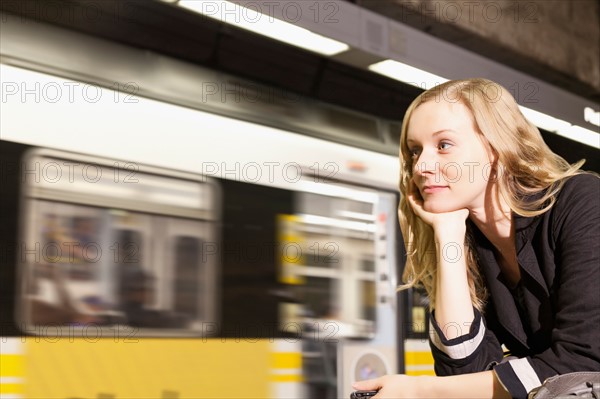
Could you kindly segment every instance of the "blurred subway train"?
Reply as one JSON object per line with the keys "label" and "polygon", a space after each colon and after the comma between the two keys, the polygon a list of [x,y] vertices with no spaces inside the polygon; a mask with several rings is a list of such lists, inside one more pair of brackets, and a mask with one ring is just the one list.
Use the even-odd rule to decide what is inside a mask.
{"label": "blurred subway train", "polygon": [[[387,129],[388,142],[397,123],[387,122],[162,57],[72,33],[40,26],[46,32],[19,32],[19,45],[3,47],[1,70],[2,88],[1,152],[2,200],[1,323],[3,397],[79,398],[290,397],[332,398],[349,395],[352,381],[396,372],[433,373],[425,335],[425,303],[419,293],[399,295],[396,291],[404,254],[397,221],[398,158],[392,155],[334,142],[340,132],[355,131],[357,140],[368,141],[365,133]],[[76,47],[89,58],[75,63],[68,52]],[[47,61],[43,66],[28,62],[27,52]]]}
{"label": "blurred subway train", "polygon": [[397,218],[399,163],[397,155],[400,122],[372,117],[169,58],[46,25],[15,23],[6,15],[2,32],[15,40],[3,42],[0,70],[2,103],[0,154],[1,198],[0,323],[1,357],[0,390],[2,397],[59,398],[348,398],[353,381],[391,373],[434,374],[427,338],[427,300],[419,290],[397,291],[405,253]]}

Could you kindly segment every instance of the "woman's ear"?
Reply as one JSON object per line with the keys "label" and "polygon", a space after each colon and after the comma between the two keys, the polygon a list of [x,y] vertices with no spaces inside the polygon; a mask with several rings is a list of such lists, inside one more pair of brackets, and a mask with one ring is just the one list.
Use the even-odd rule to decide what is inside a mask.
{"label": "woman's ear", "polygon": [[493,167],[499,159],[499,155],[497,151],[493,148],[487,137],[479,130],[478,129],[479,135],[478,137],[481,142],[485,150],[489,164]]}
{"label": "woman's ear", "polygon": [[499,171],[498,169],[502,166],[499,160],[499,153],[486,141],[486,145],[487,157],[490,165],[489,172],[490,170],[489,180],[494,182],[499,175]]}
{"label": "woman's ear", "polygon": [[486,145],[485,145],[487,152],[487,156],[489,161],[492,166],[492,167],[496,167],[499,159],[499,155],[498,153],[492,146],[487,139],[485,141]]}

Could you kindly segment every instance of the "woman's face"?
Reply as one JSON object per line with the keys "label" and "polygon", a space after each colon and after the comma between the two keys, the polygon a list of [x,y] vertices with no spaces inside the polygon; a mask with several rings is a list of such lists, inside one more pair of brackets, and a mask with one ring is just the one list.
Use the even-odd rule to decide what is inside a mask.
{"label": "woman's face", "polygon": [[472,209],[483,207],[486,192],[492,167],[492,152],[477,129],[472,115],[468,108],[459,102],[452,103],[442,100],[432,100],[422,104],[413,111],[407,131],[407,145],[412,157],[413,167],[413,180],[424,201],[424,210],[436,213],[452,211],[465,208]]}

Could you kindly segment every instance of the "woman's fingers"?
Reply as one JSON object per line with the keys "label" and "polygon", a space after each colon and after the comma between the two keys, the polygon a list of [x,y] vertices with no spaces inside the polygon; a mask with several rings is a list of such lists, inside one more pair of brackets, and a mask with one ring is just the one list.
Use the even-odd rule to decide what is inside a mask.
{"label": "woman's fingers", "polygon": [[381,377],[379,378],[373,379],[355,382],[352,386],[354,390],[377,390],[381,389],[382,386]]}
{"label": "woman's fingers", "polygon": [[407,197],[408,199],[410,204],[415,212],[421,209],[423,205],[423,201],[416,198],[414,194],[412,192],[410,195],[409,193]]}
{"label": "woman's fingers", "polygon": [[469,215],[469,211],[465,208],[452,211],[434,213],[424,210],[424,201],[416,196],[414,192],[407,195],[408,201],[416,216],[417,216],[425,222],[435,228],[438,225],[442,225],[447,224],[451,225],[454,223],[464,222]]}
{"label": "woman's fingers", "polygon": [[427,397],[422,395],[422,385],[425,377],[420,377],[401,375],[384,375],[384,376],[374,379],[356,382],[352,385],[355,390],[370,391],[379,391],[372,399],[391,399],[409,398],[411,399],[419,397]]}
{"label": "woman's fingers", "polygon": [[416,215],[423,220],[428,223],[432,223],[430,221],[431,217],[430,214],[423,209],[423,201],[419,199],[416,198],[414,193],[412,193],[407,195],[407,198],[410,205]]}

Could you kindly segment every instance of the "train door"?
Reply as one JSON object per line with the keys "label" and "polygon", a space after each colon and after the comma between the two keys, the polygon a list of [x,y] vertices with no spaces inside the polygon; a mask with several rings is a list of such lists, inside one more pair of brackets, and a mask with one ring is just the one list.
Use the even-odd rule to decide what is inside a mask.
{"label": "train door", "polygon": [[156,237],[158,241],[163,243],[162,248],[166,251],[162,254],[165,266],[162,279],[165,283],[160,300],[161,306],[183,316],[188,319],[195,330],[200,330],[204,336],[217,331],[205,323],[208,321],[217,322],[218,306],[216,299],[219,294],[218,289],[217,264],[218,242],[214,236],[210,222],[185,220],[178,218],[162,218],[156,230],[163,233]]}
{"label": "train door", "polygon": [[281,320],[282,325],[297,324],[303,332],[302,350],[305,387],[309,397],[349,397],[352,381],[379,376],[397,371],[395,289],[396,282],[395,229],[396,195],[348,185],[322,183],[320,192],[295,192],[295,214],[279,216],[281,259],[280,280],[289,286],[295,300],[280,304]]}
{"label": "train door", "polygon": [[339,397],[350,397],[352,382],[397,373],[401,370],[403,359],[398,357],[397,342],[398,338],[397,301],[396,289],[398,272],[400,268],[396,254],[397,196],[391,193],[377,192],[371,215],[373,235],[370,244],[373,251],[368,263],[362,260],[359,267],[360,271],[355,282],[358,291],[364,294],[358,298],[364,316],[377,320],[370,340],[345,339],[338,349],[339,353],[340,373],[338,377]]}

